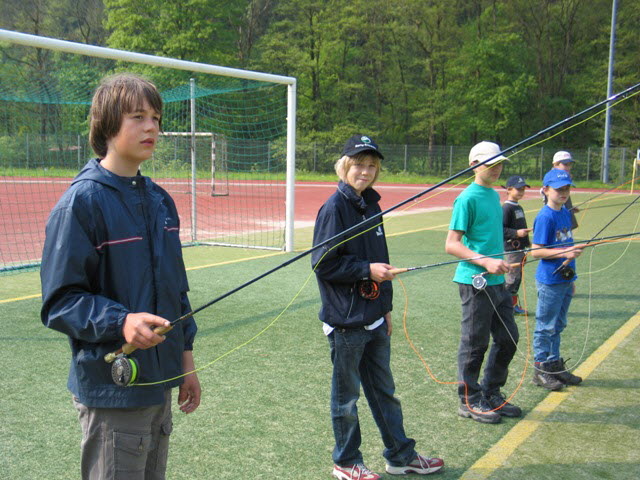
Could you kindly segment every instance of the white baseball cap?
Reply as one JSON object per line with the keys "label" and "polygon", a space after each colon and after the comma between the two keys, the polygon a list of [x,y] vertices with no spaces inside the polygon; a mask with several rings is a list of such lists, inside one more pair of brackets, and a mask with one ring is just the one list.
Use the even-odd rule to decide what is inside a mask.
{"label": "white baseball cap", "polygon": [[494,142],[482,141],[474,146],[470,151],[469,156],[469,162],[470,166],[474,161],[482,162],[490,158],[493,158],[491,160],[485,163],[485,165],[491,165],[503,161],[508,161],[508,158],[500,155],[501,151],[500,146]]}
{"label": "white baseball cap", "polygon": [[552,164],[559,163],[567,163],[574,162],[574,161],[570,153],[566,151],[559,151],[554,154]]}

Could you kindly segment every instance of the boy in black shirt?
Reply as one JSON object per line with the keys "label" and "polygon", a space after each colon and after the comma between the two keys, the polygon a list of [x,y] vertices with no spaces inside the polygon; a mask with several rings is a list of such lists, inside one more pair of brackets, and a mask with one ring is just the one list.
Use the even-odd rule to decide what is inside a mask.
{"label": "boy in black shirt", "polygon": [[[505,187],[507,191],[507,199],[503,205],[503,227],[504,239],[505,261],[510,264],[521,263],[524,256],[522,250],[530,247],[529,233],[532,229],[528,228],[524,211],[518,202],[524,196],[525,188],[530,188],[522,176],[515,175],[508,178]],[[505,288],[511,293],[515,315],[524,315],[528,313],[519,305],[518,294],[522,277],[522,268],[513,268],[505,274]]]}

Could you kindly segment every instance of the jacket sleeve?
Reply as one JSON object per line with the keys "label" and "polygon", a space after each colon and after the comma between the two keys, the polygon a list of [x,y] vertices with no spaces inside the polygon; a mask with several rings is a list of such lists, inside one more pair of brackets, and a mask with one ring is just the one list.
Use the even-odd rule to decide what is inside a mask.
{"label": "jacket sleeve", "polygon": [[[183,322],[184,346],[184,350],[193,350],[193,345],[195,337],[197,330],[197,325],[194,318],[192,317]],[[192,309],[186,291],[181,294],[182,311],[181,315],[184,315],[192,311]]]}
{"label": "jacket sleeve", "polygon": [[91,228],[88,221],[89,212],[83,223],[79,218],[73,202],[71,204],[54,209],[47,224],[46,235],[41,268],[42,298],[41,320],[45,326],[66,334],[72,338],[94,343],[114,341],[122,339],[122,329],[126,315],[130,312],[121,304],[99,294],[98,284],[100,276],[98,271],[99,255],[88,233]]}
{"label": "jacket sleeve", "polygon": [[[369,261],[358,257],[354,253],[349,253],[344,243],[345,237],[329,243],[318,249],[312,253],[312,265],[317,276],[326,281],[340,283],[351,283],[361,279],[368,279],[370,274]],[[344,224],[336,208],[327,208],[326,204],[321,209],[316,220],[314,231],[313,246],[318,245],[327,239],[331,238],[350,227]]]}

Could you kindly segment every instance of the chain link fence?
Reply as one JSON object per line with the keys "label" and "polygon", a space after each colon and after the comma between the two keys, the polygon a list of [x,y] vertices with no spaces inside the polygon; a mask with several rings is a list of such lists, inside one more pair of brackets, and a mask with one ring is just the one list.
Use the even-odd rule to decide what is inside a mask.
{"label": "chain link fence", "polygon": [[[468,153],[472,146],[450,146],[400,145],[382,144],[379,149],[384,153],[383,169],[392,173],[404,173],[445,178],[468,167]],[[552,157],[555,152],[564,149],[541,146],[524,150],[510,157],[512,161],[505,165],[503,177],[518,174],[530,180],[542,180],[543,176],[552,166]],[[296,149],[296,165],[298,170],[322,173],[330,173],[334,171],[333,166],[343,146],[334,144],[298,143]],[[569,149],[575,161],[571,174],[575,181],[601,180],[603,164],[603,148],[588,147],[584,149]],[[625,147],[609,148],[609,182],[619,185],[632,177],[633,165],[636,155],[636,149]]]}

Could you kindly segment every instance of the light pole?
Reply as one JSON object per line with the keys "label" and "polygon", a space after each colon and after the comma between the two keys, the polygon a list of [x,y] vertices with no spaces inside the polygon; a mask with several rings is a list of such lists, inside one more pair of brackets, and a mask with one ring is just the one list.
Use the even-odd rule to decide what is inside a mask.
{"label": "light pole", "polygon": [[[612,0],[612,14],[610,36],[609,63],[608,68],[607,98],[611,97],[613,90],[613,71],[615,48],[616,19],[617,15],[617,0]],[[604,141],[602,157],[602,179],[603,183],[609,183],[609,152],[610,130],[610,106],[608,103],[605,114],[605,126]]]}

